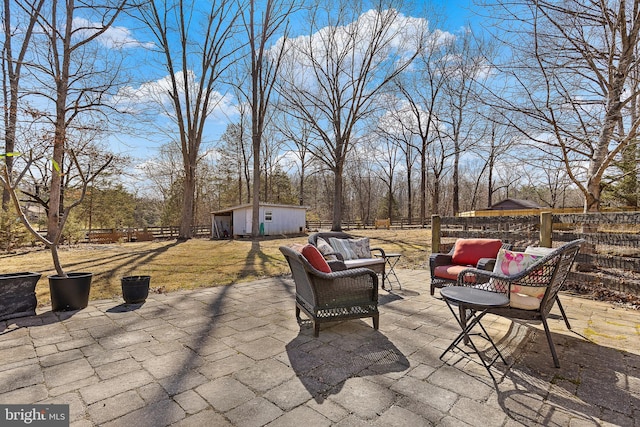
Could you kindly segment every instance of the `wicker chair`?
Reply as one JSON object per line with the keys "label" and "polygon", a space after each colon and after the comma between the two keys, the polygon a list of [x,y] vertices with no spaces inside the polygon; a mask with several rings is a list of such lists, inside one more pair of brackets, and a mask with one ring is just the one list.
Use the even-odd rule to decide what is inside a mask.
{"label": "wicker chair", "polygon": [[[458,273],[470,265],[456,265],[453,259],[456,247],[455,244],[448,254],[440,253],[434,253],[430,255],[429,262],[431,276],[430,287],[430,294],[434,295],[436,288],[441,288],[448,286],[456,285]],[[474,242],[472,241],[487,242],[492,241],[497,243],[495,250],[482,255],[473,265],[475,268],[489,271],[493,270],[497,253],[500,248],[500,242],[495,239],[457,239],[456,244],[460,242]],[[451,274],[447,274],[446,277],[440,276],[438,272],[439,268],[445,267]],[[501,248],[506,249],[511,249],[511,244],[503,241]]]}
{"label": "wicker chair", "polygon": [[350,319],[371,317],[373,321],[373,326],[377,331],[379,324],[378,299],[378,278],[375,272],[366,268],[353,269],[323,273],[317,270],[298,252],[288,247],[283,246],[279,248],[289,264],[296,287],[296,317],[301,323],[300,311],[302,311],[312,320],[314,328],[314,337],[318,336],[321,323]]}
{"label": "wicker chair", "polygon": [[[510,299],[510,306],[490,309],[486,312],[512,319],[541,321],[543,325],[555,367],[559,368],[560,366],[546,318],[553,306],[557,301],[568,328],[568,322],[557,295],[564,283],[571,269],[574,260],[585,240],[579,239],[565,244],[537,261],[522,272],[509,276],[477,269],[468,269],[461,272],[458,277],[458,286],[471,286],[493,292],[505,293]],[[516,308],[516,297],[520,307],[524,305],[529,305],[530,302],[523,303],[523,299],[530,298],[537,300],[536,296],[529,296],[538,292],[541,287],[545,288],[537,308]],[[467,309],[463,304],[459,304],[461,323],[466,325]]]}
{"label": "wicker chair", "polygon": [[[369,268],[381,276],[381,285],[384,290],[385,286],[385,268],[386,264],[385,251],[381,248],[370,248],[371,253],[369,258],[363,258],[355,260],[347,260],[345,261],[340,253],[335,252],[331,254],[338,258],[338,266],[343,266],[347,269],[360,268]],[[345,239],[355,239],[355,237],[343,232],[318,232],[310,235],[308,239],[309,243],[317,247],[318,246],[317,242],[318,238],[321,238],[328,242],[330,238]],[[328,261],[333,270],[334,268],[331,261]]]}

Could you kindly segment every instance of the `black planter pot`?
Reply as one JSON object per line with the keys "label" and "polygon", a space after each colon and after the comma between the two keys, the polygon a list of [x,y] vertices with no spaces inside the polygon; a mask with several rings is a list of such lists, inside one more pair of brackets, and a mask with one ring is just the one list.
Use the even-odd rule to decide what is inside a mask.
{"label": "black planter pot", "polygon": [[66,311],[79,310],[87,307],[89,298],[90,288],[93,273],[68,273],[68,277],[63,277],[56,275],[48,276],[51,296],[52,311]]}
{"label": "black planter pot", "polygon": [[15,318],[35,315],[35,310],[37,305],[37,301],[35,291],[36,284],[41,277],[41,273],[27,272],[0,274],[0,321]]}
{"label": "black planter pot", "polygon": [[129,304],[142,303],[145,301],[148,296],[150,280],[150,276],[126,276],[121,279],[122,294],[125,302]]}

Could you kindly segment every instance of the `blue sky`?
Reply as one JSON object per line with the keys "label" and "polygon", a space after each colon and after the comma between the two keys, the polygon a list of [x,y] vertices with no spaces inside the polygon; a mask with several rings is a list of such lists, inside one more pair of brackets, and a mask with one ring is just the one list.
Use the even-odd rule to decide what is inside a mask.
{"label": "blue sky", "polygon": [[473,5],[473,0],[439,0],[433,2],[443,8],[444,8],[446,16],[445,29],[449,31],[455,31],[470,22],[473,24],[479,18],[472,11],[477,8]]}
{"label": "blue sky", "polygon": [[[435,29],[432,25],[431,30],[438,29],[454,33],[470,22],[475,25],[478,18],[472,13],[473,0],[438,0],[431,3],[435,9],[439,9],[446,15],[434,21]],[[120,135],[110,138],[109,142],[113,151],[117,153],[127,154],[141,161],[157,156],[158,149],[166,139],[152,141],[130,135]],[[210,119],[207,128],[208,143],[216,141],[225,130],[229,118],[219,115]],[[167,76],[151,74],[162,72],[161,67],[154,67],[153,72],[144,70],[154,83]],[[143,32],[133,30],[131,36],[141,44],[147,43]],[[133,48],[131,53],[143,55],[142,47]],[[431,22],[432,18],[428,16],[422,16]],[[134,86],[137,91],[141,86]]]}

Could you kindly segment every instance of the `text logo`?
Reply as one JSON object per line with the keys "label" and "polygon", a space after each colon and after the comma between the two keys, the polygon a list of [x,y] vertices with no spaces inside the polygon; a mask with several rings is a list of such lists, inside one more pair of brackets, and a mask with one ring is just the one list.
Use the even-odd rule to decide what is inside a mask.
{"label": "text logo", "polygon": [[53,404],[49,405],[35,404],[30,405],[0,405],[0,427],[27,426],[67,427],[69,426],[69,405],[65,404]]}

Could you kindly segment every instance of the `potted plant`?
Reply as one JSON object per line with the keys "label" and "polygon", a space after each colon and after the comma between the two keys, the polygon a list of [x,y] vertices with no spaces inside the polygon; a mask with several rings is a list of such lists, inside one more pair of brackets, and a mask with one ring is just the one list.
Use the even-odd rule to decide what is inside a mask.
{"label": "potted plant", "polygon": [[0,321],[19,317],[35,315],[35,310],[37,306],[37,300],[35,292],[36,285],[41,276],[41,273],[27,272],[12,273],[0,274]]}
{"label": "potted plant", "polygon": [[123,298],[126,304],[131,304],[144,303],[147,297],[148,297],[150,281],[150,276],[146,275],[142,275],[140,276],[126,276],[121,278],[121,285]]}
{"label": "potted plant", "polygon": [[[92,273],[83,272],[75,273],[67,273],[63,270],[60,260],[58,250],[63,234],[64,226],[71,210],[84,200],[88,186],[111,162],[111,157],[94,173],[84,173],[73,150],[69,150],[69,154],[81,183],[79,197],[65,207],[59,215],[51,215],[51,205],[49,205],[49,218],[54,217],[59,220],[55,223],[49,221],[46,235],[38,231],[31,223],[20,203],[18,185],[34,162],[34,158],[30,155],[20,173],[10,174],[5,163],[0,174],[0,182],[9,195],[20,220],[31,234],[50,250],[56,274],[49,276],[49,281],[52,309],[54,311],[78,310],[87,307],[92,277]],[[62,172],[59,165],[53,160],[53,170],[61,176]],[[19,152],[0,154],[0,158],[19,156]],[[50,195],[50,201],[54,194],[53,190]]]}

